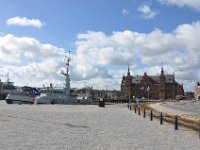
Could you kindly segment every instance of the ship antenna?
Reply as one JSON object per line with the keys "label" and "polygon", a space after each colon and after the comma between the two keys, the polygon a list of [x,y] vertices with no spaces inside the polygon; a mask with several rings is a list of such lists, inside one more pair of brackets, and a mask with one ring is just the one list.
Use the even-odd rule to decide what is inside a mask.
{"label": "ship antenna", "polygon": [[11,81],[10,80],[9,76],[9,72],[7,72],[7,82]]}

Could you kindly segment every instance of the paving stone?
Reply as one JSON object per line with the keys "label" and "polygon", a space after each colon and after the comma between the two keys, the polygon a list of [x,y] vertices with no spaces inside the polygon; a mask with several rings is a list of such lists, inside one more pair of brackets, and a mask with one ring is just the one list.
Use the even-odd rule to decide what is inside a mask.
{"label": "paving stone", "polygon": [[76,150],[139,150],[199,150],[200,144],[200,140],[197,135],[192,134],[187,131],[179,130],[175,131],[173,125],[169,124],[160,125],[158,121],[150,121],[148,117],[144,118],[136,114],[128,109],[122,104],[118,104],[114,105],[108,105],[104,108],[100,108],[95,105],[0,105],[0,150],[29,150],[33,149],[52,150],[62,150],[60,149]]}

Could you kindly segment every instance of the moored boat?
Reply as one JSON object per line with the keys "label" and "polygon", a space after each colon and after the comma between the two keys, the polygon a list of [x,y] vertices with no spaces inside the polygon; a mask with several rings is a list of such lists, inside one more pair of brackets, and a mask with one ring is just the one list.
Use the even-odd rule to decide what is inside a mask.
{"label": "moored boat", "polygon": [[[7,94],[6,99],[5,99],[8,104],[18,104],[27,103],[31,104],[34,103],[35,98],[40,95],[39,90],[36,90],[38,89],[31,87],[26,86],[22,87],[19,91],[18,89],[18,92],[12,93],[12,92]],[[39,101],[38,103],[40,103]]]}
{"label": "moored boat", "polygon": [[69,50],[69,54],[66,58],[66,63],[65,61],[66,67],[66,71],[61,70],[61,73],[64,77],[65,75],[65,87],[63,88],[57,88],[53,87],[53,84],[50,84],[50,87],[47,87],[40,90],[41,91],[41,95],[38,97],[38,101],[48,101],[52,104],[70,104],[75,103],[76,99],[71,96],[70,91],[70,81],[69,68],[70,56],[70,52]]}
{"label": "moored boat", "polygon": [[0,82],[0,100],[4,100],[6,98],[7,94],[12,93],[17,93],[19,89],[19,87],[15,86],[14,87],[14,82],[10,81],[9,76],[9,72],[7,75],[7,81],[5,82],[1,82],[1,79]]}
{"label": "moored boat", "polygon": [[69,51],[69,55],[66,60],[66,71],[61,70],[61,74],[65,76],[65,87],[59,89],[52,86],[54,85],[50,84],[50,87],[42,88],[41,87],[40,91],[35,88],[29,87],[23,87],[21,92],[17,93],[9,93],[6,98],[6,102],[9,104],[13,104],[16,103],[20,104],[21,103],[34,103],[35,99],[36,100],[38,104],[70,104],[75,102],[76,100],[72,97],[70,95],[70,82],[69,69],[70,53]]}

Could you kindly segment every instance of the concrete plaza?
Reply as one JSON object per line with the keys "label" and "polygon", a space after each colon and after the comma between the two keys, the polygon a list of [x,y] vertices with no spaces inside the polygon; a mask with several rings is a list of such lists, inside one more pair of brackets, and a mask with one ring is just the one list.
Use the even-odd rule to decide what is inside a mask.
{"label": "concrete plaza", "polygon": [[188,131],[180,129],[175,131],[172,125],[165,123],[164,125],[160,125],[158,121],[150,121],[148,117],[144,119],[144,118],[127,109],[124,104],[106,105],[105,108],[100,108],[96,105],[8,105],[4,103],[0,105],[0,150],[13,150],[18,149],[22,150],[39,149],[46,150],[44,149],[60,150],[64,149],[71,150],[146,150],[199,150],[200,142],[198,135],[192,134]]}

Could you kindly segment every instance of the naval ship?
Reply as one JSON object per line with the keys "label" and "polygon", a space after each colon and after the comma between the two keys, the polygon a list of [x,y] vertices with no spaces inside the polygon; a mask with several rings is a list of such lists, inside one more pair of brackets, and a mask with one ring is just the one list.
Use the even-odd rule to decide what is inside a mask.
{"label": "naval ship", "polygon": [[70,104],[75,102],[76,101],[75,98],[70,96],[70,77],[69,72],[70,54],[70,50],[67,57],[66,55],[65,58],[66,71],[61,70],[61,73],[64,77],[65,75],[65,87],[63,88],[56,88],[51,84],[50,83],[50,87],[46,87],[38,89],[29,87],[26,87],[22,88],[22,91],[17,93],[8,93],[7,97],[6,98],[6,102],[9,104],[19,103],[17,104],[26,103],[34,103],[36,100],[38,104]]}

